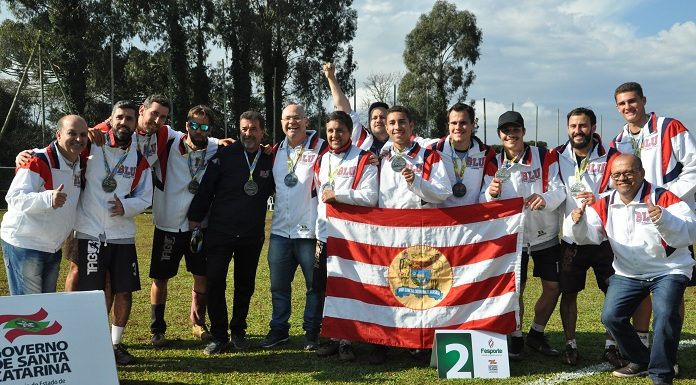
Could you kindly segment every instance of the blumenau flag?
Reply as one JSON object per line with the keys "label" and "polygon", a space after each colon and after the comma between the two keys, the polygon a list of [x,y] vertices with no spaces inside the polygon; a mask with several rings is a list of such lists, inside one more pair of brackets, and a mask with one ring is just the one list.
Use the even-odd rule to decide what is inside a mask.
{"label": "blumenau flag", "polygon": [[445,209],[384,209],[336,204],[327,206],[328,229],[327,248],[327,267],[328,273],[322,336],[408,348],[428,348],[432,346],[435,329],[483,330],[505,334],[514,331],[519,319],[519,280],[522,243],[523,202],[521,198]]}

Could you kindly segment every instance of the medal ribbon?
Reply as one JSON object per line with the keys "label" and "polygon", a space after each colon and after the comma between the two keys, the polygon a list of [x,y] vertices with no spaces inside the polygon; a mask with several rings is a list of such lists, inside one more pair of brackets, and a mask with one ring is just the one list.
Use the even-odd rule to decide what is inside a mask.
{"label": "medal ribbon", "polygon": [[257,162],[260,156],[261,150],[262,149],[258,149],[255,158],[254,157],[253,163],[250,164],[249,160],[246,149],[244,153],[248,167],[249,167],[249,181],[253,181],[253,172],[257,164]]}
{"label": "medal ribbon", "polygon": [[636,138],[629,132],[631,143],[632,148],[634,153],[637,157],[640,157],[642,148],[643,136],[643,129],[641,129],[640,135]]}
{"label": "medal ribbon", "polygon": [[[461,159],[455,151],[454,147],[450,141],[450,146],[451,150],[453,166],[457,180],[457,183],[461,183],[462,181],[465,170],[467,167],[468,149],[464,154]],[[458,161],[461,161],[461,165],[458,165]]]}
{"label": "medal ribbon", "polygon": [[138,150],[142,153],[147,157],[151,155],[150,152],[150,145],[152,137],[152,135],[150,134],[146,134],[147,140],[145,143],[143,148],[141,150],[140,141],[140,134],[136,133],[136,141]]}
{"label": "medal ribbon", "polygon": [[336,168],[332,170],[331,165],[331,156],[329,156],[329,160],[328,165],[329,168],[328,173],[328,184],[329,184],[333,186],[335,177],[338,171],[338,170],[343,162],[348,156],[350,152],[351,148],[349,148],[344,154],[344,155],[340,160]]}
{"label": "medal ribbon", "polygon": [[286,150],[287,158],[288,174],[294,174],[297,165],[304,151],[306,143],[308,138],[305,138],[299,151],[295,147],[294,151],[297,155],[293,162],[291,155],[289,142],[286,142]]}
{"label": "medal ribbon", "polygon": [[189,170],[192,180],[196,181],[196,177],[203,167],[205,163],[206,149],[203,149],[200,163],[194,168],[192,162],[194,153],[198,151],[190,148],[184,139],[184,144],[187,150],[188,158],[188,166]]}
{"label": "medal ribbon", "polygon": [[[107,178],[113,178],[113,177],[117,170],[121,165],[129,154],[130,146],[129,146],[113,168],[113,169],[109,166],[106,155],[106,152],[103,145],[101,148],[102,149],[103,157],[104,164],[107,176]],[[108,135],[106,138],[106,142],[108,143]]]}
{"label": "medal ribbon", "polygon": [[408,149],[404,151],[400,151],[397,149],[396,149],[392,144],[391,149],[394,153],[394,157],[404,157],[404,154],[406,154],[410,152],[414,147],[416,143],[417,142],[412,142],[414,143],[411,143],[409,148]]}
{"label": "medal ribbon", "polygon": [[507,154],[503,149],[503,161],[504,159],[503,166],[504,168],[509,169],[516,163],[518,162],[518,158],[522,152],[515,155],[511,160],[507,158]]}

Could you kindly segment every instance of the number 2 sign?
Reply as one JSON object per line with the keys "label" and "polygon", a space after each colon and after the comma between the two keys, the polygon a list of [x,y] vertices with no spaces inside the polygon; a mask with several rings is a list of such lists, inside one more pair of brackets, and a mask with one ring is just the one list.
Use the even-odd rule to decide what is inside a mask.
{"label": "number 2 sign", "polygon": [[433,351],[432,364],[437,365],[439,378],[509,378],[509,367],[506,336],[501,334],[479,331],[455,330],[437,330],[435,336]]}

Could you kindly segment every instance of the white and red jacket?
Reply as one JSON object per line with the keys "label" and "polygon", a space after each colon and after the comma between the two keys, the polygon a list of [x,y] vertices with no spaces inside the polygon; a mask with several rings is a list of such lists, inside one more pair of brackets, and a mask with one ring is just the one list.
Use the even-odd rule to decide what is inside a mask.
{"label": "white and red jacket", "polygon": [[[151,205],[153,192],[151,175],[148,162],[137,149],[137,145],[133,140],[129,145],[130,151],[114,175],[117,185],[115,192],[106,193],[102,188],[102,182],[107,175],[104,162],[105,153],[110,169],[114,167],[126,150],[117,146],[110,130],[103,148],[92,144],[81,155],[86,164],[85,179],[85,185],[78,207],[78,218],[76,222],[75,230],[79,232],[98,239],[103,234],[106,240],[122,239],[135,237],[136,231],[134,216],[142,212]],[[109,210],[113,205],[108,202],[114,200],[114,193],[120,200],[124,209],[124,216],[112,216]]]}
{"label": "white and red jacket", "polygon": [[[586,191],[592,192],[595,196],[595,201],[612,189],[610,174],[612,164],[614,160],[620,154],[616,149],[611,148],[607,151],[602,144],[600,136],[595,133],[593,137],[593,147],[591,151],[588,155],[588,161],[585,172],[581,176],[580,180],[585,187]],[[577,182],[576,173],[579,169],[579,165],[572,146],[569,141],[564,144],[551,150],[557,154],[559,169],[559,176],[565,188],[566,194],[566,198],[564,204],[564,218],[569,216],[574,209],[582,206],[581,200],[572,196],[571,191],[571,186]],[[563,225],[562,232],[562,239],[569,243],[583,244],[574,239],[572,232],[572,228]]]}
{"label": "white and red jacket", "polygon": [[[206,170],[208,162],[216,153],[218,149],[217,140],[209,139],[203,160],[203,150],[188,152],[185,143],[187,135],[179,132],[174,137],[169,139],[163,147],[159,161],[161,167],[157,168],[156,177],[154,183],[153,214],[153,223],[158,229],[170,232],[184,232],[189,231],[187,212],[194,195],[187,189],[192,179],[189,168],[189,157],[193,157],[191,165],[195,170],[203,161],[201,168],[196,175],[196,180],[200,183]],[[206,227],[207,221],[201,226]]]}
{"label": "white and red jacket", "polygon": [[488,202],[498,199],[505,199],[517,197],[527,198],[535,193],[541,195],[545,201],[545,207],[540,210],[530,210],[525,207],[524,232],[523,242],[525,248],[532,250],[546,249],[546,245],[558,242],[559,228],[559,206],[564,202],[566,194],[558,174],[558,161],[556,152],[549,152],[544,148],[526,145],[521,161],[512,164],[510,168],[511,175],[510,179],[502,184],[501,192],[497,198],[490,197],[488,188],[502,162],[502,153],[497,155],[495,159],[486,170],[481,198],[481,202]]}
{"label": "white and red jacket", "polygon": [[[163,125],[154,134],[148,134],[137,129],[133,134],[132,140],[138,149],[147,161],[150,167],[155,167],[160,159],[164,158],[167,142],[172,139],[184,134],[174,130],[168,125]],[[110,118],[95,126],[103,132],[108,133],[111,128]]]}
{"label": "white and red jacket", "polygon": [[[690,278],[692,274],[692,267],[695,263],[688,248],[696,239],[696,216],[689,206],[674,194],[660,187],[656,188],[646,181],[631,202],[624,204],[621,200],[618,192],[614,191],[588,207],[578,224],[573,224],[570,216],[565,219],[572,228],[576,239],[585,240],[590,243],[598,243],[603,235],[608,238],[614,253],[613,267],[617,275],[638,279],[647,280],[670,274],[681,274]],[[648,200],[663,209],[659,219],[653,223],[648,214]]]}
{"label": "white and red jacket", "polygon": [[[80,166],[78,162],[71,166],[60,153],[55,141],[43,149],[35,149],[31,160],[18,168],[5,197],[8,204],[8,210],[3,217],[0,232],[2,240],[16,247],[54,253],[60,249],[67,236],[73,229],[76,217],[78,203],[81,192]],[[61,184],[64,186],[62,192],[66,194],[66,201],[62,207],[53,209],[52,194]]]}
{"label": "white and red jacket", "polygon": [[414,171],[415,177],[414,181],[409,185],[400,172],[396,172],[390,167],[395,153],[390,143],[385,144],[380,155],[380,173],[379,184],[380,188],[378,206],[382,208],[432,208],[444,202],[452,193],[447,172],[439,154],[436,150],[423,147],[415,141],[409,151],[403,154],[407,167]]}
{"label": "white and red jacket", "polygon": [[320,156],[315,165],[316,190],[318,197],[318,214],[316,227],[317,239],[323,242],[327,241],[326,216],[326,203],[321,201],[322,187],[329,182],[329,170],[334,174],[333,187],[335,197],[338,202],[353,205],[374,207],[377,205],[379,190],[378,167],[369,162],[371,153],[349,143],[336,151],[330,150]]}
{"label": "white and red jacket", "polygon": [[[466,160],[466,167],[463,174],[461,183],[466,186],[466,194],[462,197],[457,197],[452,195],[444,202],[438,205],[438,207],[453,207],[470,204],[478,203],[482,187],[486,165],[494,159],[496,155],[495,151],[490,147],[485,144],[477,137],[472,135],[471,140],[471,145],[467,153]],[[454,169],[453,158],[456,154],[454,149],[451,145],[449,135],[440,139],[439,141],[432,145],[439,153],[448,175],[450,188],[458,182],[458,178]]]}
{"label": "white and red jacket", "polygon": [[[641,132],[641,147],[640,156],[645,172],[645,180],[655,185],[665,187],[687,203],[692,209],[696,209],[696,203],[693,196],[696,191],[696,141],[693,136],[681,122],[675,119],[663,117],[659,117],[653,112]],[[628,129],[628,125],[624,125],[623,129],[612,141],[610,145],[622,153],[635,153],[631,141],[632,136]]]}
{"label": "white and red jacket", "polygon": [[297,154],[293,148],[288,148],[287,137],[274,148],[274,156],[273,175],[276,189],[271,233],[277,235],[288,238],[316,238],[317,206],[318,202],[316,190],[314,184],[314,165],[319,156],[326,151],[327,145],[324,140],[320,138],[316,131],[307,130],[302,155],[298,161],[295,170],[298,181],[294,187],[285,186],[284,178],[290,171],[288,167],[288,149],[294,161]]}
{"label": "white and red jacket", "polygon": [[[374,143],[374,136],[371,132],[370,129],[362,125],[359,121],[359,117],[356,112],[352,111],[350,115],[353,121],[353,128],[351,136],[351,140],[354,145],[363,150],[370,151]],[[423,147],[427,147],[437,142],[438,139],[425,138],[417,136],[412,136],[411,140],[417,143]],[[388,138],[384,145],[384,147],[391,143],[391,140]]]}

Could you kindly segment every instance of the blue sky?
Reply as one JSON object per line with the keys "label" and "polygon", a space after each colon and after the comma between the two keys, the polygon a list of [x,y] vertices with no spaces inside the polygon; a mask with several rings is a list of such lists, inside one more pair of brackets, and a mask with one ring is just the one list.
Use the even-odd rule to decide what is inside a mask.
{"label": "blue sky", "polygon": [[[535,109],[539,108],[539,138],[554,146],[558,143],[558,115],[560,111],[560,142],[565,141],[565,113],[578,106],[591,107],[602,121],[602,132],[607,139],[618,131],[623,122],[614,105],[613,90],[625,81],[637,81],[643,85],[649,111],[678,118],[692,130],[696,128],[696,2],[644,0],[602,0],[452,1],[460,9],[468,9],[476,15],[477,23],[483,34],[480,59],[474,67],[476,79],[469,90],[469,98],[477,99],[476,108],[480,126],[478,135],[483,138],[483,98],[486,99],[487,123],[487,141],[492,144],[499,142],[495,132],[497,117],[514,103],[515,109],[523,114],[527,128],[526,139],[535,139]],[[358,12],[358,33],[353,43],[359,67],[355,75],[359,86],[370,72],[405,72],[402,57],[405,36],[415,25],[420,14],[431,10],[434,0],[355,0],[354,5]]]}
{"label": "blue sky", "polygon": [[[497,117],[514,103],[515,109],[523,114],[528,129],[526,139],[535,139],[536,115],[539,108],[538,137],[553,146],[565,140],[565,114],[573,108],[581,106],[593,108],[601,121],[602,134],[608,139],[623,123],[614,105],[613,90],[624,81],[637,81],[642,84],[648,101],[647,110],[679,119],[692,130],[696,130],[696,15],[696,2],[689,1],[627,0],[535,0],[519,1],[499,0],[451,1],[460,9],[468,9],[476,15],[478,25],[483,31],[480,61],[473,67],[477,78],[469,90],[469,98],[475,99],[480,125],[479,136],[483,139],[483,97],[487,101],[487,142],[494,144],[498,142],[495,132]],[[371,72],[405,72],[402,57],[405,35],[413,29],[420,15],[430,11],[435,0],[355,0],[353,5],[358,13],[358,30],[353,44],[358,67],[355,76],[359,88]],[[216,63],[222,56],[221,50],[213,50],[210,63]],[[358,89],[358,109],[359,113],[364,92]],[[560,136],[558,129],[558,114],[560,113]],[[5,9],[0,17],[8,17]]]}

